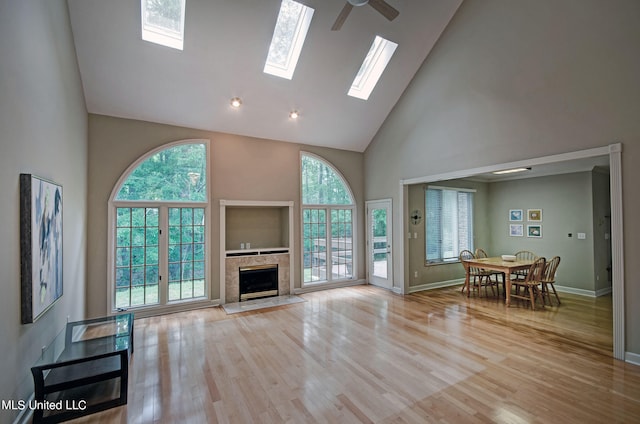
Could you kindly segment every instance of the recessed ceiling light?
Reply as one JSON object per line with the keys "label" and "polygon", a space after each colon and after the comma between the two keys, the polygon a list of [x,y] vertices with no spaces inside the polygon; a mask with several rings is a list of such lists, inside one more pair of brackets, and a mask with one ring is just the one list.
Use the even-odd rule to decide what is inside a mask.
{"label": "recessed ceiling light", "polygon": [[294,110],[290,112],[289,117],[292,119],[296,119],[300,116],[299,115],[298,111]]}
{"label": "recessed ceiling light", "polygon": [[528,168],[518,168],[510,169],[499,171],[491,172],[494,174],[498,175],[502,174],[506,174],[522,172],[526,171],[531,170],[531,167],[526,167]]}
{"label": "recessed ceiling light", "polygon": [[242,105],[242,101],[239,97],[235,97],[231,99],[230,103],[233,108],[238,108]]}

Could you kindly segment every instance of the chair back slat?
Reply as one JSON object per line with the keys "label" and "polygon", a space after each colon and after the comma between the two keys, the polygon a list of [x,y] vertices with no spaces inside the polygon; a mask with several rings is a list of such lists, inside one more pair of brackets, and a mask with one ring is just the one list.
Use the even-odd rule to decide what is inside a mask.
{"label": "chair back slat", "polygon": [[528,251],[522,250],[515,253],[516,259],[519,260],[532,260],[534,261],[538,259],[538,255],[530,251]]}
{"label": "chair back slat", "polygon": [[543,282],[551,283],[555,282],[555,278],[556,272],[560,262],[560,256],[556,256],[546,263],[546,264],[542,278]]}
{"label": "chair back slat", "polygon": [[475,259],[474,253],[468,250],[462,250],[459,255],[459,258],[460,262],[465,270],[465,273],[468,269],[469,271],[469,266],[467,262],[467,260]]}
{"label": "chair back slat", "polygon": [[471,266],[465,261],[471,260],[477,258],[475,254],[468,250],[464,250],[460,252],[459,259],[463,266],[465,270],[468,270],[471,275],[479,275],[482,271],[480,267],[475,266]]}
{"label": "chair back slat", "polygon": [[488,256],[488,255],[485,250],[481,248],[477,248],[475,252],[476,259],[477,258],[487,258]]}
{"label": "chair back slat", "polygon": [[536,259],[534,263],[530,266],[526,277],[525,282],[541,282],[545,269],[546,261],[544,257],[541,257]]}

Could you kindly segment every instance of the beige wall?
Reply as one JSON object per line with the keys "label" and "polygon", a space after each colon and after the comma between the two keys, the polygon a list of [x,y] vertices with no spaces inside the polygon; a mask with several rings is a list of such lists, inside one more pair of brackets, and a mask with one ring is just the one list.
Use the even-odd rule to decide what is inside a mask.
{"label": "beige wall", "polygon": [[[89,201],[88,270],[90,277],[87,282],[88,298],[88,315],[93,316],[105,315],[107,310],[107,208],[109,197],[117,181],[129,166],[147,152],[169,142],[186,139],[210,139],[211,170],[209,174],[212,197],[211,202],[211,278],[213,285],[213,299],[219,296],[219,271],[220,263],[219,240],[219,200],[278,201],[295,201],[294,226],[294,250],[300,252],[300,219],[299,215],[300,193],[300,151],[306,151],[316,154],[333,164],[345,177],[353,191],[357,205],[358,244],[360,248],[356,260],[358,268],[357,278],[365,278],[364,258],[363,173],[363,155],[359,153],[198,130],[167,125],[89,114]],[[297,253],[294,257],[294,287],[300,287],[300,257]]]}
{"label": "beige wall", "polygon": [[[594,253],[593,212],[594,208],[592,171],[582,172],[500,182],[490,184],[489,201],[492,210],[490,223],[492,236],[491,243],[492,255],[513,254],[519,250],[528,250],[549,259],[556,255],[561,257],[561,263],[557,275],[557,285],[577,289],[577,293],[595,295]],[[527,225],[537,223],[527,221],[527,209],[542,209],[542,238],[527,238]],[[508,227],[510,223],[508,213],[509,209],[522,209],[525,215],[522,222],[525,236],[521,237],[509,237]],[[577,232],[585,233],[586,239],[578,239]]]}
{"label": "beige wall", "polygon": [[[543,0],[539,1],[467,0],[461,6],[456,15],[365,153],[366,199],[392,197],[397,211],[400,199],[398,185],[400,180],[603,146],[617,142],[623,145],[622,168],[624,228],[626,352],[640,354],[640,286],[633,270],[634,258],[640,254],[640,222],[634,217],[640,205],[640,193],[634,187],[640,179],[640,168],[634,165],[640,154],[640,89],[640,56],[637,51],[640,40],[640,2],[633,0]],[[394,245],[402,244],[404,234],[400,217],[394,216]],[[394,263],[394,271],[402,270],[404,263]]]}
{"label": "beige wall", "polygon": [[[68,316],[72,320],[82,319],[85,313],[87,152],[87,116],[69,23],[65,0],[30,1],[4,1],[0,2],[0,199],[0,212],[4,225],[0,226],[0,373],[0,400],[28,399],[33,392],[30,368],[40,356],[42,346],[47,345],[64,326]],[[64,293],[60,300],[34,324],[21,324],[19,201],[19,173],[28,173],[52,180],[63,186],[63,263]],[[9,423],[17,416],[17,412],[1,409],[0,422]]]}

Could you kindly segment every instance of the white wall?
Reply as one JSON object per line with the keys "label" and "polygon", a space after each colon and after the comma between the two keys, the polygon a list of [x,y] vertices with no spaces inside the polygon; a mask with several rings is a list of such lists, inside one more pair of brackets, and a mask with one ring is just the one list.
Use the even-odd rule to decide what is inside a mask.
{"label": "white wall", "polygon": [[[87,116],[69,23],[66,0],[0,0],[0,200],[0,215],[3,219],[0,234],[0,400],[28,399],[33,390],[30,368],[40,355],[42,346],[48,344],[64,326],[68,316],[73,320],[84,318],[85,294],[87,155]],[[63,264],[64,294],[60,300],[34,324],[21,325],[20,296],[19,173],[30,173],[55,181],[63,186]],[[18,415],[16,411],[0,410],[0,422],[10,422]]]}
{"label": "white wall", "polygon": [[[640,222],[634,218],[640,205],[640,192],[634,189],[640,178],[640,169],[634,164],[640,155],[640,56],[637,51],[640,40],[640,3],[636,0],[538,0],[466,0],[365,153],[366,199],[394,197],[394,211],[399,207],[399,180],[436,174],[608,145],[617,141],[623,144],[622,169],[624,227],[626,351],[640,354],[640,289],[633,271],[634,258],[640,254]],[[395,216],[393,241],[397,247],[402,241],[401,217]],[[403,263],[394,263],[394,270],[403,270]]]}

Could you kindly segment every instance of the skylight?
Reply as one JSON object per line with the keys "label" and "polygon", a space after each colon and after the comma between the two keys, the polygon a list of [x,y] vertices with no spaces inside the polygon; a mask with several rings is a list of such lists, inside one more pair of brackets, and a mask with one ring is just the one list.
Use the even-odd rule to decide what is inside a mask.
{"label": "skylight", "polygon": [[398,44],[385,39],[379,36],[376,36],[349,90],[348,95],[354,97],[367,100],[385,69],[396,49]]}
{"label": "skylight", "polygon": [[264,72],[276,76],[288,79],[292,79],[311,21],[314,11],[315,10],[292,0],[282,0],[280,9],[270,46],[264,69]]}
{"label": "skylight", "polygon": [[141,0],[142,34],[143,40],[173,48],[183,50],[185,6],[185,0]]}

